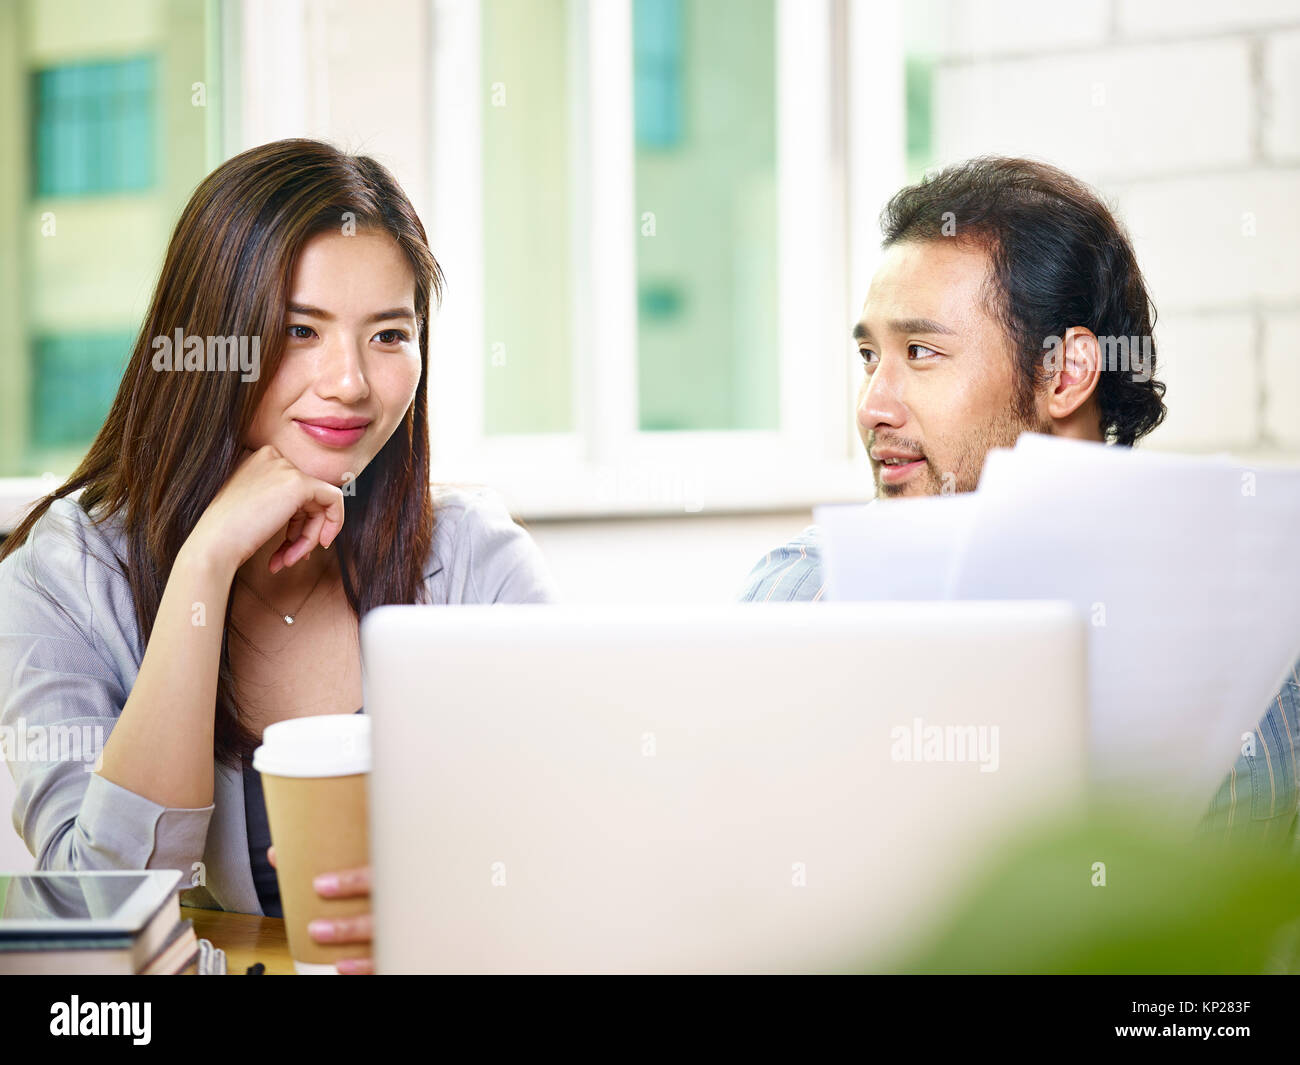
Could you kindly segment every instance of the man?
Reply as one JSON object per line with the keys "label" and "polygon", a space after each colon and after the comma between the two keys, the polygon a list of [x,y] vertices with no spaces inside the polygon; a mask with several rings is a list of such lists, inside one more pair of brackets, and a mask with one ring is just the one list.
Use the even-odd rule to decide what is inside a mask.
{"label": "man", "polygon": [[[881,215],[884,254],[854,333],[864,370],[856,410],[859,434],[871,460],[877,499],[973,491],[989,449],[1009,446],[1025,431],[1131,446],[1163,421],[1165,386],[1156,380],[1151,304],[1130,243],[1120,224],[1087,186],[1052,166],[1021,159],[985,157],[958,164],[895,194]],[[1295,840],[1299,797],[1296,767],[1300,752],[1300,667],[1299,662],[1256,730],[1255,754],[1241,756],[1211,804],[1206,825],[1224,831],[1248,830],[1281,840]],[[825,589],[819,532],[814,525],[760,561],[751,572],[741,601],[820,600]],[[1112,338],[1142,338],[1119,369]]]}

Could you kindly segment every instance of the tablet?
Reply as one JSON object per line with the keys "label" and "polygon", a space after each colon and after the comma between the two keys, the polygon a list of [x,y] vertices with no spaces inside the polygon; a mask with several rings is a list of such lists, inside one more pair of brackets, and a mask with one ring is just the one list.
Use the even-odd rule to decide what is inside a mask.
{"label": "tablet", "polygon": [[180,888],[181,873],[175,869],[138,871],[35,872],[0,876],[0,938],[35,935],[135,935]]}

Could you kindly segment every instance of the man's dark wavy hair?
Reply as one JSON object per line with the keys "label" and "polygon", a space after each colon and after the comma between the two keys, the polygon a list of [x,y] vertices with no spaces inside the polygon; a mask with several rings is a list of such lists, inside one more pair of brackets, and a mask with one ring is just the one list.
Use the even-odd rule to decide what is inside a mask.
{"label": "man's dark wavy hair", "polygon": [[[1017,352],[1016,406],[1023,417],[1032,410],[1035,391],[1049,376],[1044,359],[1046,338],[1063,337],[1070,326],[1084,326],[1100,337],[1151,337],[1156,317],[1127,233],[1091,188],[1056,167],[1023,158],[979,157],[950,166],[895,194],[881,213],[882,247],[908,241],[951,240],[973,241],[986,250],[993,265],[986,293],[989,309],[1002,323]],[[1159,425],[1165,416],[1165,385],[1155,379],[1155,339],[1150,340],[1149,381],[1134,381],[1131,372],[1102,371],[1097,388],[1102,437],[1127,447]]]}

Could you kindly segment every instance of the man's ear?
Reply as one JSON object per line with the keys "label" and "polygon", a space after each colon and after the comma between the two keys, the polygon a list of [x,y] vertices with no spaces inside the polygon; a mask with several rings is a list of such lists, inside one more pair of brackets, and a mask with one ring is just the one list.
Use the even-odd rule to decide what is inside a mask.
{"label": "man's ear", "polygon": [[1098,340],[1094,333],[1085,327],[1069,327],[1059,343],[1059,350],[1053,352],[1052,366],[1054,370],[1045,393],[1045,412],[1056,422],[1067,421],[1088,402],[1098,387],[1101,363]]}

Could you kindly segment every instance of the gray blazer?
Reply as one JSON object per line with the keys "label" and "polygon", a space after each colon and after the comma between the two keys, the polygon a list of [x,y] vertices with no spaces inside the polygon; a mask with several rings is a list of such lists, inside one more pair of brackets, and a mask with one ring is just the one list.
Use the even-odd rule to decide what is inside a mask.
{"label": "gray blazer", "polygon": [[[17,788],[12,822],[42,870],[178,868],[189,887],[181,896],[182,904],[262,915],[249,860],[242,772],[216,762],[214,803],[197,809],[163,807],[94,773],[94,764],[133,687],[142,660],[130,587],[112,560],[126,557],[119,517],[95,528],[77,501],[57,499],[32,530],[26,542],[0,564],[0,734]],[[435,535],[425,575],[430,604],[553,602],[557,597],[539,549],[492,492],[482,489],[435,489]],[[38,586],[51,593],[58,607],[39,592]]]}

